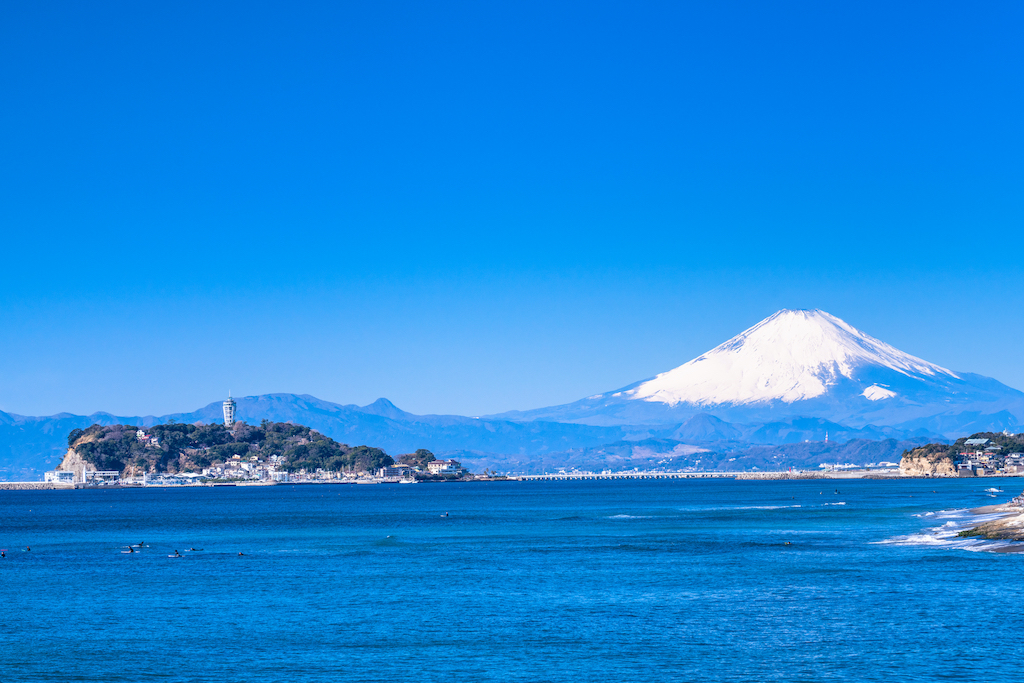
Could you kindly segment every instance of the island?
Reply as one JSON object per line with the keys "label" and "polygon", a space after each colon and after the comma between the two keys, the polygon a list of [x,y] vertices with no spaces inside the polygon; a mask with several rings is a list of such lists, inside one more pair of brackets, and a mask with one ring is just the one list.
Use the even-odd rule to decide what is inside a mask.
{"label": "island", "polygon": [[399,456],[398,463],[382,449],[365,445],[351,446],[341,443],[307,426],[264,420],[257,426],[235,421],[230,427],[220,424],[160,424],[144,428],[132,425],[93,425],[86,429],[75,429],[67,436],[68,449],[60,465],[46,475],[46,482],[75,486],[205,484],[256,484],[333,482],[376,483],[386,481],[406,482],[455,480],[468,477],[468,473],[457,461],[437,459],[429,450],[423,449]]}

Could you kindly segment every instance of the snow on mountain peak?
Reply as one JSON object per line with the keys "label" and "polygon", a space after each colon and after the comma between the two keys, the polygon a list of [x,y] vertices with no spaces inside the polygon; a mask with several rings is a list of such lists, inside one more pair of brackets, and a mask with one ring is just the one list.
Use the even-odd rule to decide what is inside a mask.
{"label": "snow on mountain peak", "polygon": [[[903,352],[860,331],[838,318],[823,311],[784,309],[699,357],[640,385],[629,392],[631,398],[674,405],[685,402],[700,405],[757,403],[778,400],[789,403],[821,396],[844,377],[852,380],[856,369],[866,366],[887,368],[910,377],[933,377],[940,375],[957,378],[953,372]],[[880,387],[863,395],[870,400],[878,400],[895,394]]]}

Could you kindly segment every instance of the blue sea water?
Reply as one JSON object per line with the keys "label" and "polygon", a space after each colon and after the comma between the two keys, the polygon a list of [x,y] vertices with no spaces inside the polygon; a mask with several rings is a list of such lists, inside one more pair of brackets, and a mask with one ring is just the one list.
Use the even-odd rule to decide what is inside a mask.
{"label": "blue sea water", "polygon": [[[0,492],[0,599],[0,681],[713,681],[1007,681],[1020,679],[1021,597],[1024,555],[984,552],[991,544],[957,541],[952,534],[969,520],[964,510],[1006,500],[1017,492],[1017,480],[798,481],[668,480],[221,488]],[[982,488],[1003,484],[1007,492],[994,500]],[[143,541],[145,548],[124,555],[125,546]]]}

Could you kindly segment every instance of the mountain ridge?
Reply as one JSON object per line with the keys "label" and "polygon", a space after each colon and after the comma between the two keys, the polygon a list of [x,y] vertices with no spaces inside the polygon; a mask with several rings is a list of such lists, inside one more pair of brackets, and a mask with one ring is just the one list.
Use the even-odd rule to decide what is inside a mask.
{"label": "mountain ridge", "polygon": [[[598,453],[607,445],[647,442],[642,459],[629,462],[658,462],[658,454],[652,447],[665,447],[669,453],[678,452],[680,447],[731,451],[757,444],[767,446],[823,440],[827,432],[832,443],[855,439],[933,439],[940,436],[923,428],[914,433],[873,426],[853,428],[818,418],[788,418],[764,424],[734,424],[704,412],[683,423],[657,426],[637,425],[600,426],[542,421],[519,422],[450,415],[417,415],[403,411],[385,398],[365,406],[335,404],[307,394],[269,394],[236,398],[236,419],[254,424],[265,418],[274,422],[292,422],[308,426],[344,444],[377,446],[394,455],[425,447],[441,456],[457,455],[478,467],[516,467],[523,471],[556,463],[583,451]],[[0,412],[0,479],[37,476],[58,463],[66,450],[66,437],[71,430],[97,425],[123,424],[144,427],[175,421],[183,423],[209,423],[222,421],[222,402],[214,401],[194,411],[158,416],[118,416],[102,411],[84,417],[65,413],[44,417],[32,417]]]}

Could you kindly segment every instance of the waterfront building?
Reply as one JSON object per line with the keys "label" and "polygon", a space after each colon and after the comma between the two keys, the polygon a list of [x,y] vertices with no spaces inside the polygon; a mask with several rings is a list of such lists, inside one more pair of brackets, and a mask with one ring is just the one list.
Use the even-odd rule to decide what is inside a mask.
{"label": "waterfront building", "polygon": [[382,478],[402,478],[412,474],[412,467],[405,464],[398,464],[393,466],[385,467],[379,469],[377,475]]}
{"label": "waterfront building", "polygon": [[48,471],[44,473],[44,481],[47,482],[67,484],[75,484],[75,472],[69,471],[53,470],[55,471]]}
{"label": "waterfront building", "polygon": [[230,395],[230,390],[229,392],[229,397],[223,403],[223,409],[224,423],[227,428],[232,428],[235,421],[235,413],[236,405]]}
{"label": "waterfront building", "polygon": [[98,471],[86,470],[84,473],[84,480],[86,483],[93,482],[114,483],[118,483],[120,479],[120,471],[115,470],[103,471]]}
{"label": "waterfront building", "polygon": [[453,460],[435,460],[428,463],[428,471],[432,474],[460,474],[464,471],[460,462]]}

